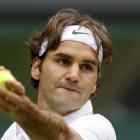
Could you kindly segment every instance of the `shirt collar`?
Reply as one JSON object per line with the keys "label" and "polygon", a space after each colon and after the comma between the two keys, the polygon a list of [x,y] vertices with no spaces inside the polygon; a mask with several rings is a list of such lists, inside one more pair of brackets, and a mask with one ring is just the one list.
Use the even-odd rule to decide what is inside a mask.
{"label": "shirt collar", "polygon": [[92,105],[91,100],[88,100],[80,109],[64,117],[65,122],[69,124],[70,124],[74,121],[80,117],[90,114],[93,114],[93,109]]}

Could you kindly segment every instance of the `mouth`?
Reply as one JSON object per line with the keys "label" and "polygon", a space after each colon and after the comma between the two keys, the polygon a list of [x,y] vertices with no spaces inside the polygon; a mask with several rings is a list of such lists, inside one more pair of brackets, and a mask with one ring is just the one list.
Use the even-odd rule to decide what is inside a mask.
{"label": "mouth", "polygon": [[80,91],[74,88],[68,87],[63,87],[63,89],[73,92],[81,93],[80,92]]}

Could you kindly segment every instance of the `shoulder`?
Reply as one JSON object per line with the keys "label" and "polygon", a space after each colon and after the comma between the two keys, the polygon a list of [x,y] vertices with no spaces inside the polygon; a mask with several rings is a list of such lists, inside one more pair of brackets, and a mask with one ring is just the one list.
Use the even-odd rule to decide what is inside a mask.
{"label": "shoulder", "polygon": [[[103,116],[99,114],[92,114],[88,115],[81,117],[73,122],[71,125],[71,127],[81,135],[84,135],[81,137],[84,137],[84,140],[88,140],[93,139],[94,136],[96,138],[94,139],[101,140],[116,140],[116,136],[115,131],[111,123],[108,119]],[[87,138],[88,137],[90,138]]]}
{"label": "shoulder", "polygon": [[2,140],[11,140],[9,139],[14,140],[16,137],[16,123],[13,123],[6,131],[1,139]]}
{"label": "shoulder", "polygon": [[7,130],[4,134],[2,138],[0,139],[3,140],[22,140],[20,139],[25,140],[29,140],[28,136],[27,135],[19,125],[15,122],[7,129]]}

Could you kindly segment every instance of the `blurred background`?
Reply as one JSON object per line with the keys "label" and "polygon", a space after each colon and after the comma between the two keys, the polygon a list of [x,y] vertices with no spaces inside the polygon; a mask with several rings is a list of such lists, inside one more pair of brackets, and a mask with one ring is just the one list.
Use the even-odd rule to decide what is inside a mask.
{"label": "blurred background", "polygon": [[[26,86],[27,95],[36,103],[37,92],[30,86],[30,58],[28,50],[25,45],[25,43],[30,37],[33,31],[39,31],[44,26],[50,16],[51,17],[53,15],[59,10],[63,8],[75,8],[94,17],[105,24],[108,28],[111,35],[114,49],[113,63],[105,68],[101,76],[101,87],[93,101],[94,107],[94,111],[102,114],[106,116],[112,123],[116,131],[117,137],[118,140],[140,140],[140,73],[140,29],[140,0],[116,0],[118,1],[110,0],[73,0],[69,1],[65,0],[23,0],[0,0],[0,65],[4,65],[11,70],[14,75]],[[0,114],[0,138],[5,131],[13,121],[8,117],[6,115]]]}

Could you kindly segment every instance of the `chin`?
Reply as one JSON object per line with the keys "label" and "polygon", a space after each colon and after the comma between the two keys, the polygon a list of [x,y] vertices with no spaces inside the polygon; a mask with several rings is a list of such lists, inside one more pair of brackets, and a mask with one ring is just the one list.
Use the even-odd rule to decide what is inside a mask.
{"label": "chin", "polygon": [[57,98],[53,99],[52,103],[53,101],[53,107],[55,108],[55,112],[59,112],[59,114],[67,114],[68,112],[72,112],[80,108],[80,105],[76,103],[80,103],[72,98],[60,97],[59,95],[59,98],[55,99]]}
{"label": "chin", "polygon": [[67,106],[63,106],[56,109],[58,110],[56,111],[59,115],[63,116],[68,115],[68,114],[73,112],[79,109],[81,107],[73,106],[65,105]]}

